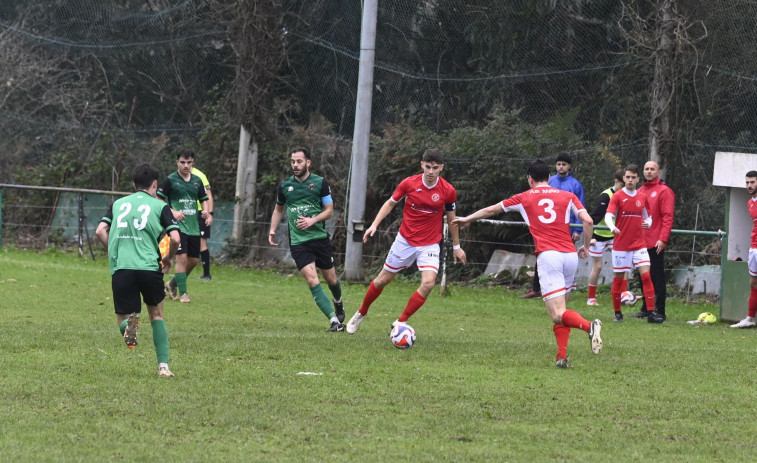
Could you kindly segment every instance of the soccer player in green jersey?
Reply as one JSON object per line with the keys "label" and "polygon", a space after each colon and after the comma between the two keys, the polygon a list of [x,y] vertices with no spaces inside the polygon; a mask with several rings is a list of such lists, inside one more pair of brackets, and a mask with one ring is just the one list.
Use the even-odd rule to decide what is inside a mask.
{"label": "soccer player in green jersey", "polygon": [[[298,147],[290,152],[293,175],[280,183],[277,193],[277,202],[272,215],[269,236],[269,245],[278,246],[275,240],[276,231],[286,211],[289,229],[290,252],[299,270],[303,276],[318,307],[331,322],[329,332],[344,332],[343,323],[345,315],[341,293],[341,286],[335,271],[329,236],[324,222],[332,216],[334,207],[329,185],[326,179],[310,172],[311,158],[310,152],[306,148]],[[316,267],[320,270],[332,294],[333,307],[321,286]]]}
{"label": "soccer player in green jersey", "polygon": [[[179,228],[168,206],[162,201],[155,198],[157,187],[158,171],[147,163],[136,167],[133,174],[135,193],[115,201],[102,219],[96,231],[97,237],[108,249],[114,305],[118,323],[127,347],[134,348],[138,341],[137,332],[141,310],[140,294],[147,306],[153,333],[153,339],[158,362],[159,377],[174,377],[168,366],[170,349],[167,330],[163,315],[163,301],[165,297],[163,274],[168,273],[180,242]],[[161,263],[158,239],[165,228],[171,239],[169,251]]]}
{"label": "soccer player in green jersey", "polygon": [[165,285],[171,298],[175,299],[180,295],[179,302],[186,303],[191,302],[187,290],[187,277],[199,262],[201,239],[198,207],[196,202],[200,201],[202,205],[202,216],[209,227],[212,223],[213,218],[208,202],[208,197],[202,181],[199,177],[191,173],[194,161],[194,152],[190,150],[182,150],[177,155],[177,172],[170,173],[157,192],[157,196],[169,204],[174,218],[178,221],[181,241],[176,257],[176,272],[173,278]]}

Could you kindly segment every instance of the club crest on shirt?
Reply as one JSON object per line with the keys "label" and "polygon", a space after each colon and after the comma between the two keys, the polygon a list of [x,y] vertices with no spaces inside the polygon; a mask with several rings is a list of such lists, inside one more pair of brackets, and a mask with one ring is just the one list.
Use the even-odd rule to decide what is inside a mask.
{"label": "club crest on shirt", "polygon": [[316,187],[315,186],[315,185],[311,183],[312,184],[310,184],[306,187],[311,190]]}
{"label": "club crest on shirt", "polygon": [[439,201],[440,197],[438,193],[437,195],[436,193],[432,195],[431,199],[435,202]]}
{"label": "club crest on shirt", "polygon": [[657,196],[657,192],[655,191],[653,191],[650,196],[653,198]]}
{"label": "club crest on shirt", "polygon": [[636,200],[635,204],[637,207],[641,207],[641,202],[640,200]]}

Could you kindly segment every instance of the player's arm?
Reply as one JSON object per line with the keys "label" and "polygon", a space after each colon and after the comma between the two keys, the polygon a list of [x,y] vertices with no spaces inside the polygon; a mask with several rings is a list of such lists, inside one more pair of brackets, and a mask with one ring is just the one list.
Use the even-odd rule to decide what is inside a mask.
{"label": "player's arm", "polygon": [[645,206],[642,210],[642,228],[647,229],[651,228],[652,222],[652,218],[648,211],[646,207]]}
{"label": "player's arm", "polygon": [[577,216],[582,223],[583,227],[584,240],[584,244],[578,251],[579,257],[584,258],[588,257],[588,250],[590,246],[591,242],[591,238],[593,233],[593,220],[585,209],[581,209],[577,214]]}
{"label": "player's arm", "polygon": [[610,199],[610,197],[607,193],[603,193],[600,197],[593,211],[589,214],[592,219],[594,224],[601,222],[604,217],[608,207]]}
{"label": "player's arm", "polygon": [[110,227],[110,223],[100,222],[97,228],[95,233],[99,240],[103,245],[107,247],[108,243],[108,238]]}
{"label": "player's arm", "polygon": [[675,196],[673,190],[668,188],[663,193],[659,199],[658,205],[660,212],[661,226],[656,248],[658,253],[666,249],[672,230],[674,219],[674,208]]}
{"label": "player's arm", "polygon": [[618,205],[618,198],[619,196],[616,192],[612,197],[608,205],[608,207],[604,217],[604,220],[609,229],[614,235],[619,235],[620,231],[616,226],[614,220]]}
{"label": "player's arm", "polygon": [[108,244],[108,238],[109,234],[110,226],[112,222],[112,207],[108,209],[108,210],[105,216],[101,220],[95,232],[96,235],[101,243],[107,248]]}
{"label": "player's arm", "polygon": [[284,211],[285,205],[277,203],[272,214],[269,235],[269,244],[273,246],[278,246],[278,243],[274,242],[276,231],[284,215]]}
{"label": "player's arm", "polygon": [[319,222],[324,222],[333,216],[333,212],[334,206],[332,201],[328,203],[323,205],[323,209],[320,213],[313,217],[305,217],[301,216],[297,218],[296,224],[297,228],[302,229],[307,229]]}
{"label": "player's arm", "polygon": [[394,201],[394,200],[391,196],[382,206],[376,216],[369,228],[365,230],[363,238],[364,243],[367,243],[369,237],[373,237],[376,231],[378,226],[384,218],[389,215],[394,208],[398,202]]}
{"label": "player's arm", "polygon": [[481,209],[467,216],[455,218],[451,223],[455,225],[464,224],[461,228],[465,228],[469,224],[478,220],[487,218],[498,214],[504,211],[501,201],[497,203],[492,205]]}
{"label": "player's arm", "polygon": [[454,210],[446,211],[446,218],[449,225],[449,232],[452,237],[453,259],[454,263],[460,262],[465,266],[467,259],[466,252],[461,248],[459,236],[459,226],[457,223],[453,223],[456,218],[456,214]]}

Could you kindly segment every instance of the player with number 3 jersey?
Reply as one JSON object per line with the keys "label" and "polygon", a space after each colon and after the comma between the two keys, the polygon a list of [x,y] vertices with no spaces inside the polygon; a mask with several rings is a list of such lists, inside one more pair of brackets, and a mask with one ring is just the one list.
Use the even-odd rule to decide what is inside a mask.
{"label": "player with number 3 jersey", "polygon": [[[515,211],[519,212],[527,224],[535,242],[537,258],[537,264],[543,299],[553,322],[553,328],[558,348],[556,359],[556,367],[568,368],[567,347],[571,327],[581,329],[588,333],[592,350],[596,355],[601,352],[603,344],[600,334],[602,324],[600,320],[588,321],[577,312],[566,308],[569,294],[573,287],[579,258],[586,258],[593,230],[593,221],[574,193],[553,188],[548,184],[549,167],[542,159],[537,159],[528,166],[527,175],[530,189],[465,217],[456,218],[452,224],[466,224],[504,212]],[[583,227],[584,245],[580,247],[577,253],[571,237],[569,222],[571,211],[581,220]]]}

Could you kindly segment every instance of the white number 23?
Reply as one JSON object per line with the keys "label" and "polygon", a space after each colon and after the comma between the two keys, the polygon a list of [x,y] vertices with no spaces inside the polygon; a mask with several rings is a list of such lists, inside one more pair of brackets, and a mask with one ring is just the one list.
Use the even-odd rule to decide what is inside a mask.
{"label": "white number 23", "polygon": [[[142,214],[139,218],[133,220],[134,229],[141,230],[146,226],[148,217],[150,213],[151,209],[149,205],[143,204],[138,207],[136,210]],[[124,221],[124,217],[128,215],[131,211],[132,207],[131,203],[126,202],[121,204],[119,209],[123,212],[117,216],[117,228],[124,228],[128,226],[127,222]]]}

